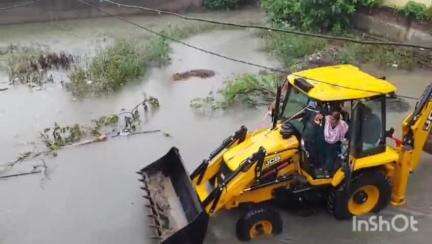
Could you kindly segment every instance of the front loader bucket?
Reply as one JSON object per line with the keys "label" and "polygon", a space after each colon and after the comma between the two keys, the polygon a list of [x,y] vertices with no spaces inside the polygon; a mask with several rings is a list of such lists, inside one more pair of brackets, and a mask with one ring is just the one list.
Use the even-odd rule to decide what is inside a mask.
{"label": "front loader bucket", "polygon": [[206,233],[209,217],[203,208],[195,191],[189,176],[185,169],[177,148],[173,147],[168,153],[148,166],[143,168],[138,172],[142,177],[143,187],[141,187],[145,193],[143,197],[147,199],[146,207],[149,209],[149,215],[151,222],[150,226],[154,229],[156,236],[155,238],[160,240],[160,242],[165,244],[172,243],[179,243],[202,244]]}

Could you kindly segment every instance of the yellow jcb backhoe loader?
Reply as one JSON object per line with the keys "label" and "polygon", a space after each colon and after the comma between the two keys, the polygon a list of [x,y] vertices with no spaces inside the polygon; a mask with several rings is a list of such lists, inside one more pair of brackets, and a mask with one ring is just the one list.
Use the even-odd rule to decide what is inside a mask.
{"label": "yellow jcb backhoe loader", "polygon": [[[272,113],[273,121],[271,128],[248,132],[244,126],[227,138],[189,175],[185,169],[177,149],[173,148],[164,156],[138,172],[141,176],[150,218],[159,241],[163,243],[200,243],[204,240],[209,218],[223,209],[244,208],[244,213],[237,222],[236,231],[239,240],[249,240],[262,236],[278,234],[282,231],[282,220],[275,208],[269,208],[268,203],[281,198],[301,203],[318,195],[326,200],[328,211],[340,220],[379,211],[390,203],[395,206],[404,205],[409,174],[417,168],[422,151],[432,127],[432,84],[428,85],[412,112],[402,123],[402,136],[400,140],[393,136],[394,128],[386,130],[386,101],[395,96],[396,88],[386,80],[373,77],[350,65],[338,65],[307,70],[291,74],[287,78],[287,91],[283,96],[278,88],[275,105]],[[311,159],[313,151],[320,151],[307,146],[306,136],[310,129],[310,117],[318,113],[326,115],[331,107],[337,107],[344,111],[343,116],[349,127],[346,141],[341,144],[341,152],[333,162],[334,168],[327,177],[319,174]],[[312,142],[320,140],[318,135]]]}

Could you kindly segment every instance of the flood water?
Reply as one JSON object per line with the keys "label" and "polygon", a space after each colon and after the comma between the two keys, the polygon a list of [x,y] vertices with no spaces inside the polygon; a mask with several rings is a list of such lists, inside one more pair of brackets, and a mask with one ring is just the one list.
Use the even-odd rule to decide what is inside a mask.
{"label": "flood water", "polygon": [[[145,125],[143,129],[160,129],[173,135],[167,138],[159,133],[116,138],[105,142],[62,150],[57,157],[45,159],[48,165],[48,177],[41,175],[26,176],[0,181],[0,243],[66,243],[152,243],[149,237],[153,235],[147,226],[146,211],[135,171],[159,158],[173,146],[178,147],[190,172],[204,158],[226,137],[243,124],[252,129],[261,124],[265,108],[252,109],[238,108],[209,115],[198,114],[189,107],[190,99],[206,96],[209,91],[217,91],[224,81],[238,74],[260,72],[256,68],[223,60],[173,43],[172,62],[167,66],[153,69],[143,78],[126,86],[117,94],[104,98],[75,100],[57,84],[49,85],[40,91],[21,86],[0,93],[0,145],[1,161],[7,162],[15,159],[18,153],[31,149],[39,131],[55,122],[66,123],[85,123],[102,115],[119,112],[121,108],[130,108],[141,101],[144,93],[157,97],[161,105],[160,110],[153,115]],[[419,221],[419,232],[393,233],[351,232],[351,223],[338,221],[322,211],[311,217],[300,217],[293,213],[283,211],[284,233],[270,240],[256,241],[264,243],[314,243],[318,242],[385,243],[391,239],[393,243],[424,242],[432,235],[432,198],[428,191],[432,181],[432,166],[428,163],[432,158],[426,154],[419,169],[412,177],[409,189],[408,206],[400,209],[388,207],[383,213],[384,217],[400,213],[414,214]],[[262,52],[262,44],[251,31],[225,30],[201,34],[185,40],[191,43],[213,51],[270,66],[278,66],[278,62]],[[97,22],[93,24],[89,20],[57,24],[67,31],[52,38],[53,31],[35,33],[38,43],[76,54],[89,53],[111,41],[109,32],[95,31],[87,38],[83,37],[84,32],[73,29],[80,25],[87,31],[97,28]],[[432,72],[420,70],[411,72],[390,70],[385,71],[364,67],[378,76],[385,74],[389,80],[395,83],[403,94],[419,97],[431,76]],[[236,211],[222,213],[211,220],[207,234],[206,243],[238,243],[235,234]],[[172,73],[186,71],[192,69],[212,69],[217,74],[209,79],[192,78],[182,81],[171,81]],[[31,43],[35,41],[26,39],[26,30],[32,30],[31,25],[22,27],[20,36],[7,26],[1,39],[1,45],[16,42]],[[389,125],[399,128],[401,120],[409,111],[391,113]],[[18,166],[24,169],[41,162],[36,160],[24,162]],[[121,28],[120,35],[136,35],[137,30]],[[99,20],[119,28],[114,20],[107,18]],[[7,74],[3,72],[0,76],[0,81],[7,81]],[[149,17],[148,23],[155,22],[154,17]],[[39,29],[44,24],[37,24]]]}

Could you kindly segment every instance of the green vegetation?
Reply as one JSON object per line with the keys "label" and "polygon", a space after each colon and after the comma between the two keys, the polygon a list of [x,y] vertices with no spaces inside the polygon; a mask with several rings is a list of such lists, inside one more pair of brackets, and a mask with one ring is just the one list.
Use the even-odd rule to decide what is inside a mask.
{"label": "green vegetation", "polygon": [[[116,42],[113,46],[101,51],[91,60],[89,66],[84,68],[76,66],[69,76],[71,81],[67,88],[75,95],[79,97],[93,95],[109,94],[120,89],[126,83],[146,73],[148,62],[163,62],[168,49],[162,48],[149,52],[150,56],[146,56],[144,52],[131,42],[125,40],[121,40]],[[162,46],[165,44],[160,44],[153,40],[149,42],[153,46],[158,45]],[[165,43],[165,40],[157,40],[160,42]]]}
{"label": "green vegetation", "polygon": [[425,4],[419,3],[413,1],[409,1],[400,11],[400,14],[412,20],[423,21],[430,19],[432,16],[429,12],[430,12],[432,8],[428,10]]}
{"label": "green vegetation", "polygon": [[98,136],[102,135],[102,134],[101,130],[104,128],[109,127],[111,128],[118,125],[119,120],[119,116],[115,114],[111,114],[111,115],[102,116],[98,119],[92,121],[93,123],[93,125],[91,129],[91,134],[94,136]]}
{"label": "green vegetation", "polygon": [[406,48],[398,48],[387,46],[378,46],[364,45],[349,43],[342,47],[335,56],[335,59],[337,63],[353,64],[358,65],[365,63],[372,63],[381,66],[394,67],[402,69],[410,69],[414,68],[416,64],[421,64],[421,57],[415,53],[414,49]]}
{"label": "green vegetation", "polygon": [[9,81],[13,84],[25,84],[32,87],[37,86],[41,86],[45,83],[54,81],[52,77],[47,75],[47,72],[52,69],[69,69],[70,66],[74,59],[71,55],[67,55],[64,53],[59,53],[59,54],[38,48],[32,48],[16,46],[10,46],[1,53],[4,55],[6,60],[5,65],[9,75]]}
{"label": "green vegetation", "polygon": [[[126,40],[119,40],[111,47],[100,51],[85,67],[79,66],[75,66],[72,72],[69,74],[70,82],[67,87],[75,97],[84,97],[98,95],[105,95],[110,94],[118,90],[127,83],[141,76],[145,75],[149,66],[159,66],[168,64],[171,61],[169,55],[171,51],[169,45],[170,41],[162,37],[153,37],[144,43],[144,44]],[[177,39],[183,39],[198,33],[206,32],[216,29],[222,29],[217,25],[202,24],[200,25],[190,25],[183,27],[171,26],[162,31],[164,35]]]}
{"label": "green vegetation", "polygon": [[[418,52],[414,49],[388,46],[364,45],[346,42],[346,43],[333,42],[315,38],[297,36],[289,34],[283,34],[271,32],[260,32],[259,35],[264,41],[266,51],[272,54],[284,64],[285,68],[291,71],[296,71],[317,66],[340,64],[349,64],[360,65],[366,63],[372,63],[380,66],[395,67],[403,69],[412,69],[416,65],[430,65],[427,61],[430,57],[424,52]],[[355,34],[351,36],[355,38]]]}
{"label": "green vegetation", "polygon": [[81,125],[77,124],[70,126],[65,126],[63,127],[55,123],[53,128],[46,128],[40,135],[42,140],[48,149],[54,151],[66,145],[69,145],[79,141],[85,136],[85,130]]}
{"label": "green vegetation", "polygon": [[325,31],[334,31],[339,32],[345,29],[351,25],[351,17],[359,8],[366,7],[376,7],[383,1],[379,0],[322,0],[318,1],[314,0],[262,0],[262,5],[270,18],[275,24],[282,25],[288,24],[292,26],[304,30],[327,32]]}
{"label": "green vegetation", "polygon": [[235,77],[233,80],[226,81],[224,87],[216,94],[210,93],[206,98],[196,98],[191,101],[191,107],[195,109],[208,109],[212,110],[228,108],[236,104],[241,104],[249,106],[255,106],[263,104],[267,104],[274,99],[276,92],[277,86],[281,84],[282,78],[274,74],[263,74],[259,75],[246,74]]}
{"label": "green vegetation", "polygon": [[432,6],[430,7],[425,11],[426,17],[428,20],[432,20]]}
{"label": "green vegetation", "polygon": [[272,32],[262,32],[258,34],[264,40],[265,50],[275,56],[283,63],[285,67],[289,67],[297,63],[305,57],[325,48],[327,44],[324,40],[315,38],[305,37],[295,35]]}
{"label": "green vegetation", "polygon": [[42,84],[44,75],[37,67],[33,67],[32,64],[37,62],[39,56],[43,54],[43,50],[33,49],[27,49],[17,52],[12,52],[7,55],[7,59],[6,63],[9,74],[9,78],[10,82],[14,83],[18,83],[35,84],[40,85]]}
{"label": "green vegetation", "polygon": [[159,100],[156,98],[151,96],[147,97],[130,111],[123,110],[118,114],[111,114],[102,116],[97,119],[93,120],[89,123],[84,125],[78,124],[62,126],[55,122],[53,127],[49,127],[43,130],[40,134],[41,140],[50,151],[54,151],[68,145],[78,145],[82,144],[83,140],[88,139],[84,143],[101,141],[106,139],[108,135],[115,136],[121,133],[135,133],[136,131],[142,123],[142,115],[147,115],[148,110],[155,111],[159,108]]}
{"label": "green vegetation", "polygon": [[204,0],[203,3],[203,4],[205,8],[214,10],[217,9],[232,9],[238,6],[242,1],[243,0]]}
{"label": "green vegetation", "polygon": [[164,38],[160,37],[156,37],[156,38],[151,39],[145,48],[145,57],[148,63],[151,63],[159,66],[167,64],[171,61],[170,60],[169,54],[171,50],[169,46],[169,41]]}

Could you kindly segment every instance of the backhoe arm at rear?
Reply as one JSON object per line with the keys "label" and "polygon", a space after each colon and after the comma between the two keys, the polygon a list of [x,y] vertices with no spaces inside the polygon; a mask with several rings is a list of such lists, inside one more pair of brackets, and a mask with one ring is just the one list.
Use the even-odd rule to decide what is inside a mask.
{"label": "backhoe arm at rear", "polygon": [[397,161],[395,173],[393,177],[393,187],[392,204],[398,206],[404,204],[408,181],[409,174],[416,169],[420,161],[420,157],[424,147],[431,132],[432,126],[432,84],[429,84],[417,103],[413,113],[406,117],[402,124],[403,140],[402,145],[398,148],[400,152],[399,163]]}

